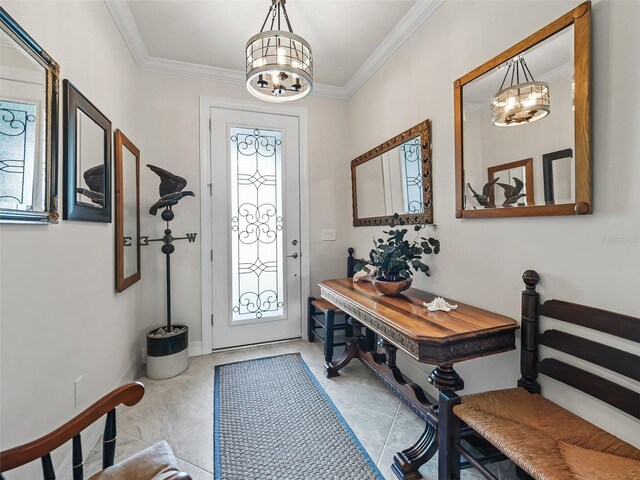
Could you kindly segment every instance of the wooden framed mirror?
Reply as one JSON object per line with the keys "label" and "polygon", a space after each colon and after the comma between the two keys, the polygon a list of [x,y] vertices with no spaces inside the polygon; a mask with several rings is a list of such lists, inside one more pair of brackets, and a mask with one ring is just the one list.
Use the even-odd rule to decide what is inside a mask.
{"label": "wooden framed mirror", "polygon": [[115,201],[116,232],[115,236],[116,254],[116,291],[121,292],[141,279],[140,234],[140,151],[118,128],[115,132]]}
{"label": "wooden framed mirror", "polygon": [[8,14],[4,9],[0,7],[0,95],[0,223],[32,223],[49,224],[58,222],[58,191],[57,187],[59,94],[59,66]]}
{"label": "wooden framed mirror", "polygon": [[76,220],[111,223],[111,122],[83,95],[66,79],[63,81],[64,99],[63,120],[64,126],[63,139],[65,171],[63,185],[64,202],[63,215],[64,220]]}
{"label": "wooden framed mirror", "polygon": [[[454,82],[455,147],[456,161],[456,218],[501,217],[590,214],[592,210],[590,154],[591,135],[590,110],[591,5],[587,1]],[[575,153],[569,162],[558,162],[555,181],[564,194],[549,197],[549,173],[544,174],[549,152],[570,151]]]}
{"label": "wooden framed mirror", "polygon": [[409,224],[433,224],[431,158],[432,149],[430,121],[426,120],[403,132],[353,160],[351,164],[353,225],[358,226],[384,225],[389,223],[396,212]]}

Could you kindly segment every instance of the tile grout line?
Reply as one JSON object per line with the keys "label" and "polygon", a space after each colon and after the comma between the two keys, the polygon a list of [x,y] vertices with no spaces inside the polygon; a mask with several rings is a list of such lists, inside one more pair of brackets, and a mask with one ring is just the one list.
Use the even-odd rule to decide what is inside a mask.
{"label": "tile grout line", "polygon": [[190,461],[184,459],[184,458],[177,456],[176,457],[176,458],[189,465],[191,465],[190,466],[203,471],[212,475],[213,475],[214,472],[208,470],[202,466],[196,465]]}
{"label": "tile grout line", "polygon": [[[383,447],[383,451],[384,453],[384,449],[387,448],[387,442],[389,439],[392,430],[398,415],[402,402],[400,402],[397,407],[396,410],[394,417],[384,442]],[[381,461],[382,457],[382,453],[381,453],[377,466],[379,466],[379,462]]]}

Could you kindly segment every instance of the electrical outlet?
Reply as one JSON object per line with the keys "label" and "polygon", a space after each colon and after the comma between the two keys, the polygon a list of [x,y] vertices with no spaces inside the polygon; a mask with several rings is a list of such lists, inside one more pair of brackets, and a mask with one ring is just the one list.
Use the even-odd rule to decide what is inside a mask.
{"label": "electrical outlet", "polygon": [[81,405],[83,394],[83,375],[82,375],[76,379],[74,383],[74,406],[77,407]]}

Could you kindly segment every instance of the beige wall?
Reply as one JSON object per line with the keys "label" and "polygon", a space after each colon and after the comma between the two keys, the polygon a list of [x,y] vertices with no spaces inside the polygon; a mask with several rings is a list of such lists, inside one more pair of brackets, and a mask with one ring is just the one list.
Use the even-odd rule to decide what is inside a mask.
{"label": "beige wall", "polygon": [[[0,449],[31,440],[58,426],[124,380],[134,377],[139,355],[135,310],[139,284],[118,295],[114,287],[114,224],[62,221],[59,225],[0,225]],[[136,116],[137,69],[106,7],[103,2],[63,2],[3,1],[2,5],[60,65],[62,78],[67,78],[111,120],[114,128],[120,128],[135,142],[139,142],[140,129]],[[74,408],[74,382],[80,375],[84,375],[82,404]],[[10,474],[8,478],[41,478],[40,466],[36,463],[31,470]],[[60,128],[60,161],[59,192],[62,193],[62,128]],[[68,451],[64,449],[55,457],[58,462]]]}
{"label": "beige wall", "polygon": [[[640,57],[628,55],[630,45],[640,44],[640,34],[635,26],[640,19],[640,2],[599,2],[593,5],[593,145],[594,215],[583,217],[488,219],[455,220],[453,112],[453,81],[578,4],[573,2],[518,2],[518,8],[505,8],[506,2],[484,1],[446,1],[349,101],[349,157],[354,157],[428,117],[433,121],[434,232],[442,242],[442,254],[429,260],[433,275],[429,278],[416,276],[414,286],[519,319],[522,272],[533,267],[542,277],[540,288],[544,298],[555,297],[639,316],[640,306],[637,297],[640,287],[640,190],[637,186],[640,175],[640,141],[636,133],[640,128],[640,116],[628,106],[640,104],[638,89],[627,89],[640,79]],[[543,386],[553,399],[619,434],[627,440],[639,444],[637,421],[591,398],[566,390],[560,391],[551,380],[543,379]],[[460,364],[458,370],[466,381],[468,392],[513,386],[518,375],[518,353],[513,352]],[[351,239],[359,254],[365,254],[378,228],[353,227]],[[412,366],[412,375],[427,376]],[[620,348],[632,349],[628,343]]]}

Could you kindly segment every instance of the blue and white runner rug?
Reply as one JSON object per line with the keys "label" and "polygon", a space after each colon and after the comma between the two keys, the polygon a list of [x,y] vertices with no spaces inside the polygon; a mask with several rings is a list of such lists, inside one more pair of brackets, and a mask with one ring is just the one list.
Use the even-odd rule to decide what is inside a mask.
{"label": "blue and white runner rug", "polygon": [[298,353],[264,358],[217,366],[215,372],[214,415],[214,467],[216,480],[385,480],[352,431]]}

